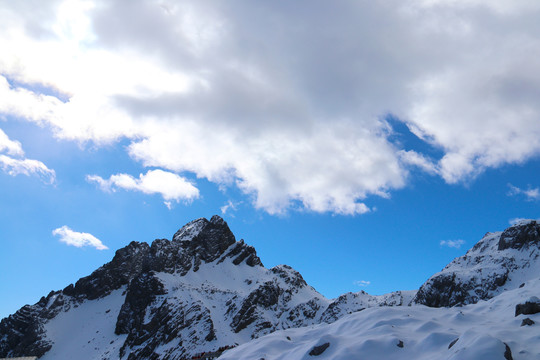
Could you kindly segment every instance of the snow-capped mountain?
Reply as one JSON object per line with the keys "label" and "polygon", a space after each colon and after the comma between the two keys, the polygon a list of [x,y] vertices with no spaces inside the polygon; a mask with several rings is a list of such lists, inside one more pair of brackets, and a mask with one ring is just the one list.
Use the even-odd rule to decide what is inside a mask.
{"label": "snow-capped mountain", "polygon": [[215,215],[209,220],[203,218],[190,222],[175,233],[171,240],[159,239],[150,244],[134,242],[117,251],[113,259],[92,273],[60,291],[54,291],[33,305],[27,305],[0,322],[0,357],[36,355],[45,360],[80,359],[158,359],[177,360],[220,349],[239,346],[224,353],[220,359],[311,359],[316,356],[321,359],[371,358],[376,359],[540,359],[540,333],[535,325],[540,319],[540,300],[536,297],[540,292],[540,225],[533,221],[523,221],[501,232],[488,234],[463,256],[456,259],[422,285],[419,291],[400,291],[375,297],[364,292],[345,294],[333,300],[327,299],[306,283],[300,274],[289,266],[281,265],[268,269],[263,266],[254,248],[236,239],[223,219]]}
{"label": "snow-capped mountain", "polygon": [[523,220],[508,228],[502,232],[488,233],[471,249],[464,256],[456,258],[440,272],[435,274],[421,286],[413,301],[416,303],[434,307],[444,307],[476,303],[480,300],[487,300],[505,291],[517,288],[529,280],[540,277],[540,225],[534,220]]}
{"label": "snow-capped mountain", "polygon": [[77,359],[184,359],[200,353],[247,342],[260,336],[277,330],[335,321],[345,315],[371,306],[404,304],[409,302],[415,293],[401,292],[380,296],[372,296],[365,293],[347,294],[333,301],[327,299],[306,283],[300,274],[289,266],[282,265],[266,270],[253,248],[242,241],[237,241],[224,220],[215,215],[209,220],[203,218],[190,222],[179,230],[171,240],[159,239],[150,244],[134,242],[117,251],[112,261],[63,290],[52,292],[34,305],[27,305],[0,323],[0,357],[37,355],[44,359],[73,359],[73,354],[77,354]]}

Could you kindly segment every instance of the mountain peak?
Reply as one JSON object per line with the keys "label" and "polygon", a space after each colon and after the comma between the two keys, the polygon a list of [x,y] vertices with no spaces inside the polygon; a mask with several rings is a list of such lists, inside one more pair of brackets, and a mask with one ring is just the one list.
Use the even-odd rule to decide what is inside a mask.
{"label": "mountain peak", "polygon": [[214,215],[210,221],[205,218],[200,218],[190,222],[184,226],[173,235],[173,242],[179,242],[182,248],[191,250],[195,254],[202,260],[206,262],[211,262],[217,259],[232,245],[236,242],[234,234],[232,233],[227,224],[221,217]]}
{"label": "mountain peak", "polygon": [[498,245],[498,250],[503,250],[511,248],[514,249],[521,249],[529,246],[532,244],[540,245],[540,226],[536,220],[522,220],[502,232]]}

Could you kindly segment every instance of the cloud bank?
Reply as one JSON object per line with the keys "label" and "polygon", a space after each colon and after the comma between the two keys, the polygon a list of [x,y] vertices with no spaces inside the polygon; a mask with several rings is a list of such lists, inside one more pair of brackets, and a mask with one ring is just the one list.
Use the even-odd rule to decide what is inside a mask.
{"label": "cloud bank", "polygon": [[[408,183],[412,167],[454,183],[470,181],[487,169],[526,161],[540,154],[540,58],[540,3],[526,0],[468,1],[442,0],[394,0],[382,2],[338,1],[263,2],[233,1],[222,3],[183,1],[60,0],[43,2],[14,2],[0,6],[0,14],[4,20],[0,34],[0,100],[0,112],[52,128],[58,138],[102,144],[129,139],[128,154],[145,167],[157,167],[180,174],[190,173],[223,186],[236,186],[251,197],[255,206],[272,214],[298,208],[341,214],[359,214],[371,210],[365,203],[369,196],[387,196]],[[416,136],[443,153],[438,159],[392,142],[393,128],[384,120],[389,113],[407,125]],[[102,183],[143,191],[142,179],[117,178],[113,175]]]}
{"label": "cloud bank", "polygon": [[90,246],[95,248],[98,250],[105,250],[109,249],[98,239],[91,234],[87,233],[83,233],[74,231],[67,226],[63,226],[52,231],[52,234],[61,237],[59,241],[71,246],[79,247]]}

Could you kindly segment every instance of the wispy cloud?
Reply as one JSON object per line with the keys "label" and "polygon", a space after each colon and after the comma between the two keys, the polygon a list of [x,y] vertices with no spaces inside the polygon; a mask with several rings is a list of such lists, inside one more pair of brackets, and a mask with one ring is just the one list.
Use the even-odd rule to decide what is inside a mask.
{"label": "wispy cloud", "polygon": [[535,201],[540,200],[540,188],[534,188],[530,186],[526,189],[522,189],[511,184],[508,184],[509,188],[508,196],[518,196],[523,195],[527,201]]}
{"label": "wispy cloud", "polygon": [[141,192],[147,194],[159,194],[163,197],[165,205],[171,210],[173,200],[177,202],[184,200],[188,201],[198,198],[199,194],[199,190],[190,182],[186,179],[176,174],[157,169],[158,170],[150,170],[145,174],[140,174],[138,179],[128,174],[118,174],[112,175],[109,179],[105,179],[97,175],[88,175],[86,178],[88,182],[92,182],[98,184],[101,189],[105,191],[116,191],[116,189],[122,189]]}
{"label": "wispy cloud", "polygon": [[228,200],[227,203],[220,208],[222,215],[224,215],[228,213],[233,212],[237,210],[237,206],[242,203],[240,202],[233,202],[232,200]]}
{"label": "wispy cloud", "polygon": [[465,244],[465,241],[460,239],[456,240],[441,240],[440,242],[440,246],[443,246],[457,249],[461,248],[462,245]]}
{"label": "wispy cloud", "polygon": [[356,285],[360,287],[366,287],[370,285],[371,283],[371,281],[359,280],[353,282],[355,286]]}
{"label": "wispy cloud", "polygon": [[79,247],[90,246],[95,248],[98,250],[105,250],[109,249],[101,241],[91,234],[87,233],[78,232],[74,231],[67,226],[63,226],[52,231],[52,234],[60,237],[60,241],[68,245]]}
{"label": "wispy cloud", "polygon": [[36,176],[40,178],[45,182],[51,184],[55,182],[56,176],[55,171],[49,168],[42,162],[37,160],[25,158],[21,143],[10,139],[1,128],[0,131],[0,169],[11,176],[21,175],[32,176]]}

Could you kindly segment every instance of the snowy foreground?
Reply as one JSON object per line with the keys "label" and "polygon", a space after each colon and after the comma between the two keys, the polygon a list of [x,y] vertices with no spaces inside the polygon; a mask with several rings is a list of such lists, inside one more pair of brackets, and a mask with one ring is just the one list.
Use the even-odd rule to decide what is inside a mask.
{"label": "snowy foreground", "polygon": [[[371,308],[346,316],[331,324],[324,324],[275,332],[225,352],[219,360],[240,360],[341,359],[356,359],[453,360],[509,360],[540,360],[540,314],[515,316],[515,306],[540,294],[540,279],[528,281],[522,288],[505,292],[488,301],[461,307],[445,308],[432,308],[421,305]],[[527,317],[537,324],[521,326],[522,321]],[[321,350],[328,345],[321,355],[309,355],[315,348]]]}

